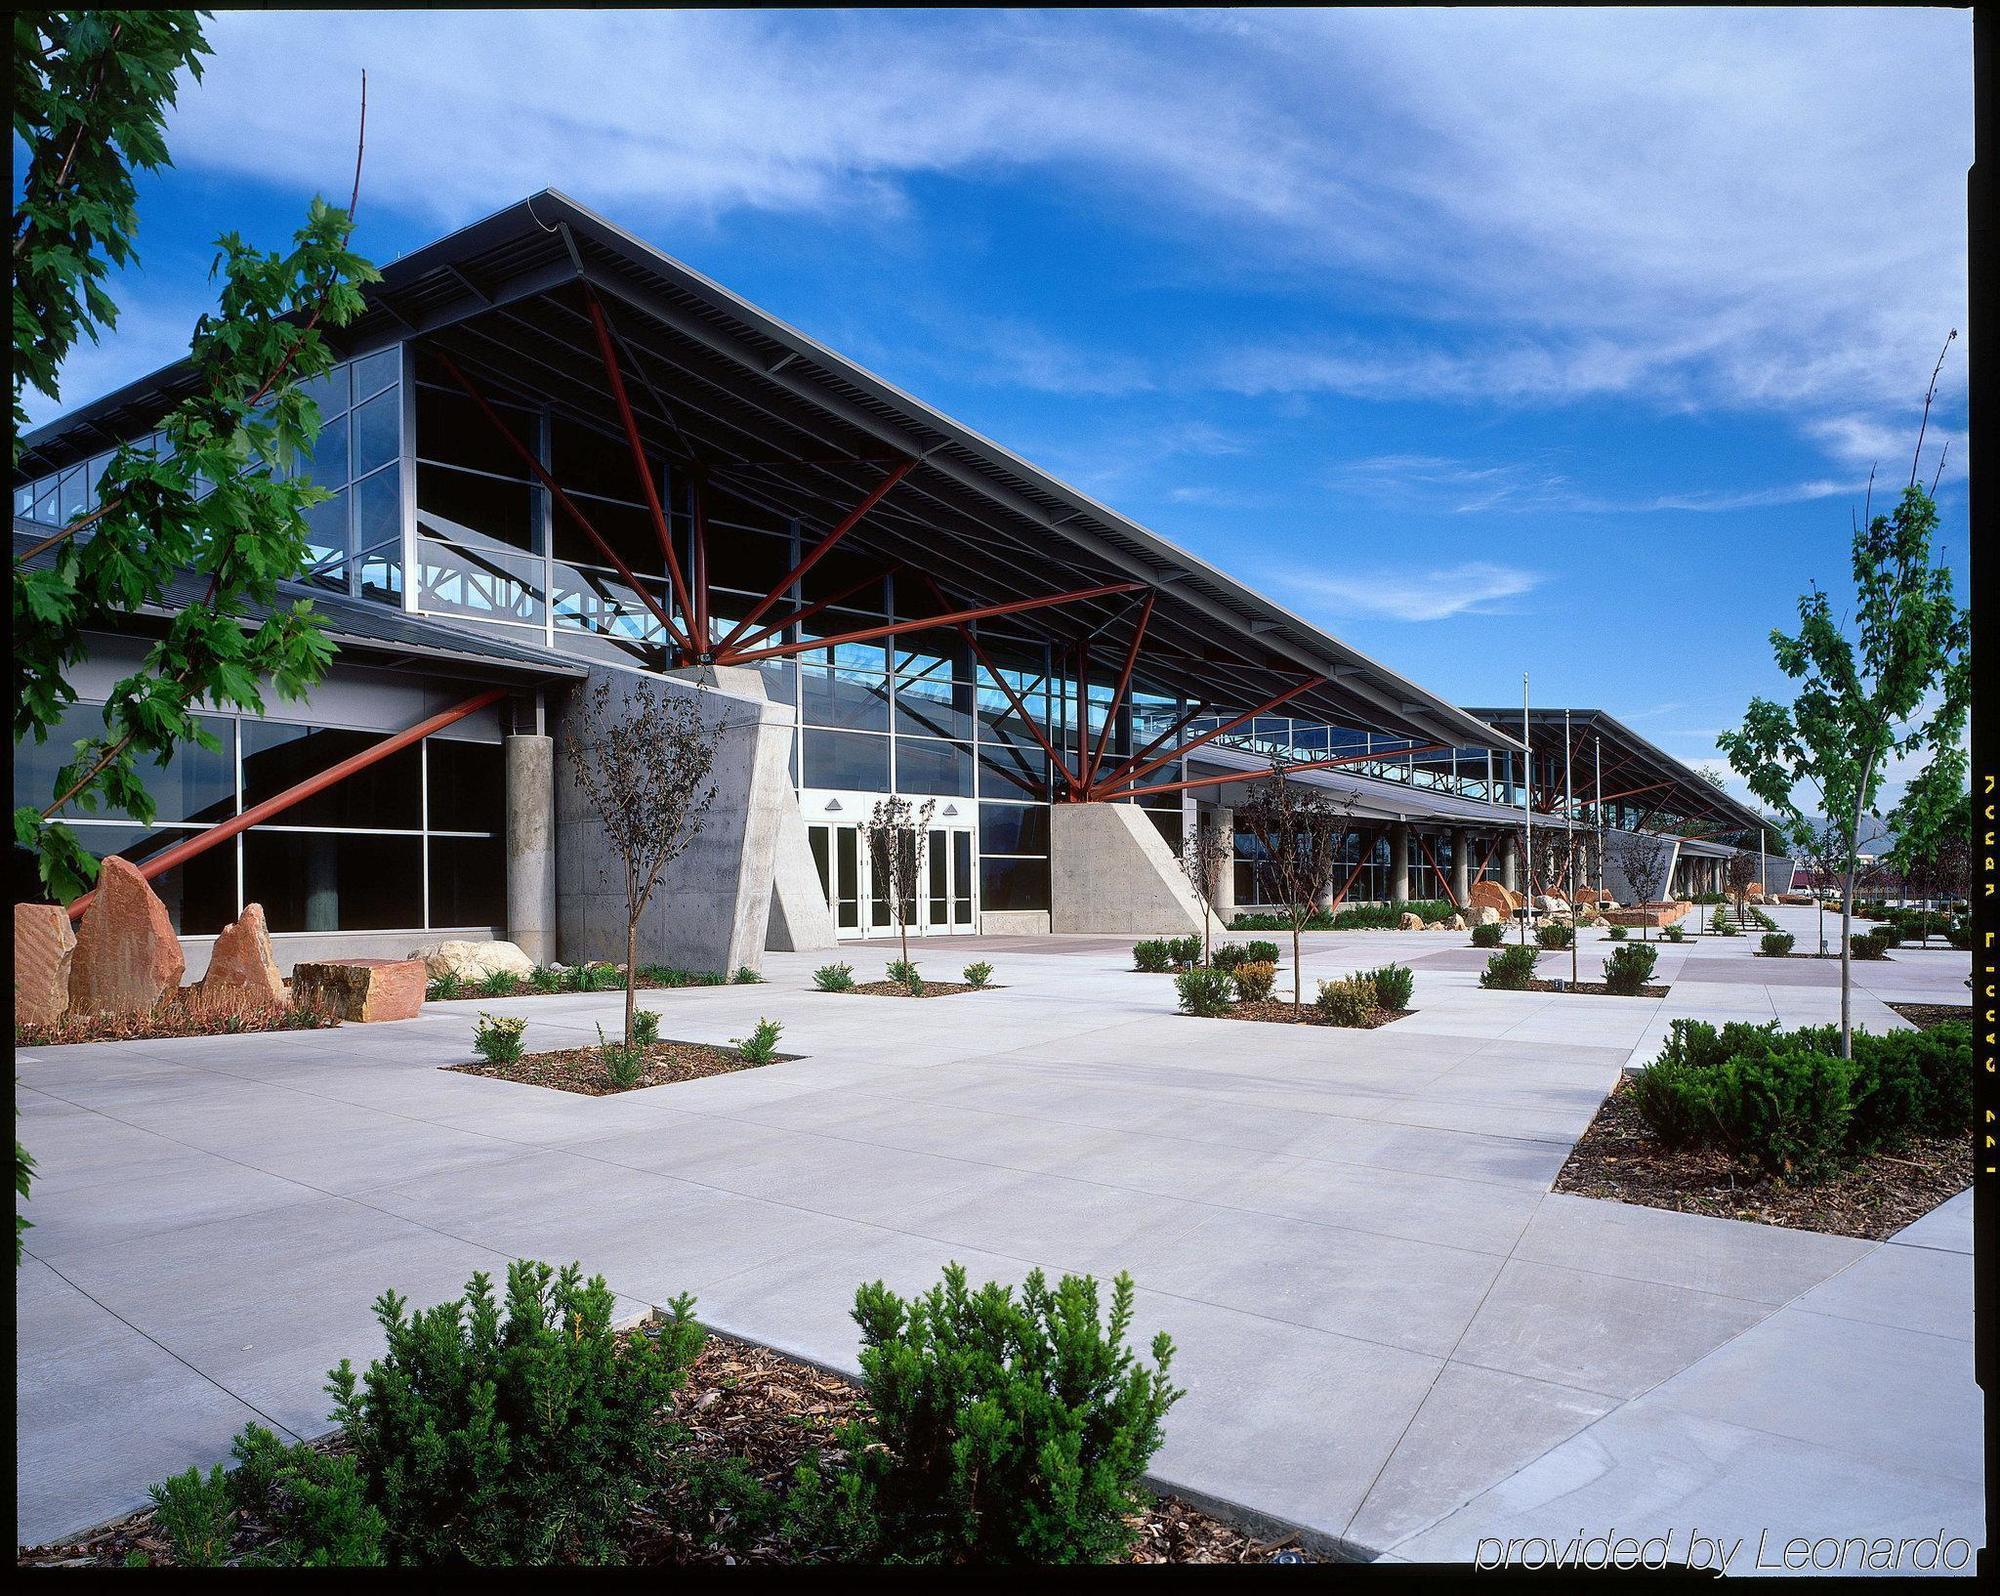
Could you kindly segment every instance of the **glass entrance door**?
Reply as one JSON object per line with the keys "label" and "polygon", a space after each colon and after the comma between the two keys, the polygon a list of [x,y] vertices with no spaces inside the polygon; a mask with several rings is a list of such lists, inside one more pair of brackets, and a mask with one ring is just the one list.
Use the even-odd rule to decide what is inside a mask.
{"label": "glass entrance door", "polygon": [[[840,938],[894,938],[898,931],[891,907],[885,861],[871,858],[858,823],[821,822],[808,824],[809,843]],[[915,859],[915,838],[905,838],[905,862],[915,895],[903,908],[910,935],[972,934],[977,921],[974,831],[968,826],[934,826],[926,833],[922,859]]]}

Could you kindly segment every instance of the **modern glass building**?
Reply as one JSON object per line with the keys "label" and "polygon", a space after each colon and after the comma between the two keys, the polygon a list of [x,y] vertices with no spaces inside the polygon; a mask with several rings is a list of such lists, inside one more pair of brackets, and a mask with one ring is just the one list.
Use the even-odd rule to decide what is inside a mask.
{"label": "modern glass building", "polygon": [[[1690,850],[1727,849],[1757,818],[1652,749],[1647,792],[1603,799],[1555,780],[1558,752],[1498,712],[1455,707],[557,194],[546,191],[391,264],[343,339],[341,366],[313,386],[324,425],[304,472],[335,493],[313,513],[313,564],[295,586],[318,602],[341,653],[311,701],[213,721],[223,754],[189,750],[157,777],[158,823],[142,831],[117,815],[76,819],[92,849],[140,862],[209,828],[230,832],[154,881],[191,945],[259,901],[288,960],[333,945],[372,951],[440,934],[513,934],[540,957],[600,956],[596,847],[540,743],[567,728],[577,685],[596,673],[702,683],[719,698],[764,705],[708,848],[735,861],[698,891],[738,903],[709,941],[716,959],[889,932],[892,917],[857,830],[878,798],[899,793],[932,807],[913,931],[1126,930],[1172,914],[1171,857],[1192,825],[1222,824],[1274,752],[1351,804],[1349,899],[1462,894],[1466,879],[1509,869],[1506,841],[1525,797],[1550,824],[1666,827]],[[97,479],[117,447],[161,447],[152,427],[193,378],[176,365],[75,412],[27,437],[13,494],[17,558],[93,505]],[[133,666],[158,615],[136,614],[94,641],[66,738],[90,736],[109,685]],[[337,784],[287,799],[320,771],[431,717],[431,735]],[[17,749],[16,803],[45,802],[67,746]],[[552,859],[509,844],[510,818],[557,817]],[[1258,901],[1254,840],[1240,836],[1235,899]],[[1588,733],[1623,758],[1638,740],[1601,715]],[[273,798],[289,800],[244,830],[229,823]],[[16,900],[35,893],[17,857]]]}

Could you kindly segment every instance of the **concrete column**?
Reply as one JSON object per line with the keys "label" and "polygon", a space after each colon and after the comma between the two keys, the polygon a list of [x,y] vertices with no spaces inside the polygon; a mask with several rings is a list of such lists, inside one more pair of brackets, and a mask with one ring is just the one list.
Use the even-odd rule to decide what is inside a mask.
{"label": "concrete column", "polygon": [[1407,901],[1410,895],[1409,884],[1409,830],[1406,823],[1398,821],[1390,826],[1390,861],[1389,896],[1391,901]]}
{"label": "concrete column", "polygon": [[1225,844],[1224,859],[1212,908],[1214,915],[1226,926],[1235,915],[1235,896],[1234,813],[1232,808],[1217,805],[1207,812],[1207,818]]}
{"label": "concrete column", "polygon": [[556,960],[555,775],[555,739],[545,735],[517,734],[504,738],[507,935],[535,964],[549,964]]}
{"label": "concrete column", "polygon": [[1519,874],[1519,840],[1510,833],[1502,837],[1500,845],[1501,884],[1510,892],[1520,891]]}
{"label": "concrete column", "polygon": [[1471,846],[1469,834],[1464,828],[1456,828],[1450,833],[1453,857],[1450,872],[1451,888],[1454,898],[1462,908],[1466,902],[1470,884],[1470,862],[1469,855]]}

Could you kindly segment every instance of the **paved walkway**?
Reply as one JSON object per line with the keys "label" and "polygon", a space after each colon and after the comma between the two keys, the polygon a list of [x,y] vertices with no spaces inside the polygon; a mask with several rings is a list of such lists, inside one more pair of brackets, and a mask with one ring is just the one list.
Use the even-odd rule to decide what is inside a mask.
{"label": "paved walkway", "polygon": [[[1443,933],[1335,933],[1309,939],[1307,982],[1394,957],[1417,963],[1416,1016],[1374,1033],[1176,1018],[1170,979],[1126,971],[1126,945],[1095,938],[958,940],[924,945],[920,962],[937,974],[986,955],[1006,990],[919,1003],[806,991],[815,957],[772,956],[769,985],[655,994],[669,1036],[722,1042],[772,1014],[799,1062],[622,1096],[591,1099],[455,1073],[479,1007],[530,1015],[529,1046],[580,1044],[617,1009],[615,994],[440,1004],[406,1025],[38,1051],[20,1058],[21,1136],[41,1163],[16,1301],[20,1534],[40,1540],[128,1510],[163,1474],[226,1454],[229,1436],[252,1417],[302,1436],[325,1430],[324,1370],[379,1349],[368,1303],[386,1286],[429,1303],[516,1255],[582,1262],[605,1274],[631,1311],[691,1290],[711,1326],[852,1369],[852,1291],[869,1278],[914,1291],[957,1257],[978,1276],[1017,1280],[1032,1266],[1135,1275],[1144,1330],[1169,1329],[1185,1387],[1156,1470],[1167,1483],[1299,1524],[1361,1552],[1466,1556],[1479,1525],[1575,1518],[1565,1447],[1636,1460],[1590,1504],[1619,1518],[1711,1501],[1789,1534],[1797,1510],[1856,1493],[1880,1522],[1984,1537],[1969,1362],[1969,1257],[1935,1248],[1919,1281],[1900,1248],[1549,1194],[1549,1183],[1621,1068],[1675,1014],[1826,1019],[1838,994],[1789,979],[1821,965],[1748,959],[1752,938],[1663,948],[1664,1001],[1480,992]],[[1786,1443],[1780,1475],[1751,1447],[1677,1453],[1682,1495],[1662,1498],[1642,1451],[1707,1400],[1728,1424]],[[1897,1024],[1880,999],[1962,999],[1965,956],[1938,952],[1867,968],[1860,1023]],[[1935,1301],[1916,1326],[1823,1305],[1900,1266],[1905,1301]],[[1817,1429],[1783,1415],[1851,1411],[1849,1423]],[[1908,1335],[1942,1344],[1928,1364],[1910,1357]]]}

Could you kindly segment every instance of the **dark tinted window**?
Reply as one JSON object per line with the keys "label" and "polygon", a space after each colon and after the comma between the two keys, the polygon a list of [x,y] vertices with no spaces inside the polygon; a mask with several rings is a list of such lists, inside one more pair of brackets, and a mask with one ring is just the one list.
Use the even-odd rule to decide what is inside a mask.
{"label": "dark tinted window", "polygon": [[889,785],[889,740],[884,737],[858,733],[807,730],[804,735],[805,784],[812,787],[886,792]]}
{"label": "dark tinted window", "polygon": [[[421,824],[421,775],[419,750],[413,745],[363,768],[272,817],[272,825],[417,829]],[[376,746],[384,739],[379,734],[251,722],[243,723],[244,802],[247,808],[321,773],[342,760]]]}
{"label": "dark tinted window", "polygon": [[1049,812],[1046,806],[982,803],[980,807],[980,846],[982,853],[1047,855],[1049,846]]}
{"label": "dark tinted window", "polygon": [[262,903],[272,932],[416,928],[423,925],[421,838],[358,834],[292,833],[254,828],[243,836],[245,899]]}
{"label": "dark tinted window", "polygon": [[500,838],[473,839],[432,837],[429,844],[430,924],[436,927],[492,927],[506,924],[505,859]]}
{"label": "dark tinted window", "polygon": [[1034,858],[987,857],[981,859],[981,892],[983,908],[987,910],[1047,910],[1050,906],[1048,860]]}
{"label": "dark tinted window", "polygon": [[502,745],[433,738],[427,739],[429,827],[436,831],[504,831],[505,771]]}

